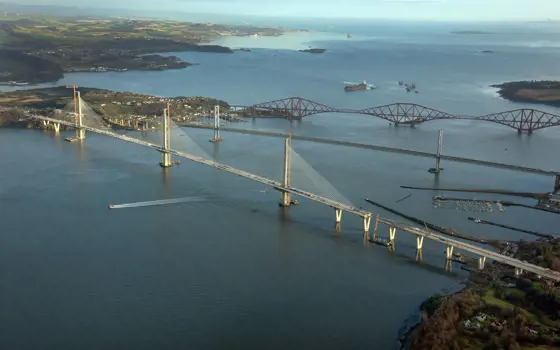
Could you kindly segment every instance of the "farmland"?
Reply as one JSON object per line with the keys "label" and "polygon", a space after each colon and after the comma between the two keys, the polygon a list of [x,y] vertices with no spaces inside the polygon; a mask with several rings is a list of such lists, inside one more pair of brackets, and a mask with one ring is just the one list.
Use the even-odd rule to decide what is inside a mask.
{"label": "farmland", "polygon": [[[21,83],[39,83],[59,80],[65,72],[89,71],[94,72],[140,70],[182,69],[191,65],[176,57],[157,55],[163,52],[184,52],[191,51],[221,53],[233,53],[228,47],[207,44],[218,36],[246,36],[250,35],[273,36],[282,35],[286,30],[281,28],[237,26],[168,21],[138,20],[115,18],[57,18],[42,16],[20,15],[4,15],[0,20],[0,82]],[[22,60],[22,55],[30,57]]]}

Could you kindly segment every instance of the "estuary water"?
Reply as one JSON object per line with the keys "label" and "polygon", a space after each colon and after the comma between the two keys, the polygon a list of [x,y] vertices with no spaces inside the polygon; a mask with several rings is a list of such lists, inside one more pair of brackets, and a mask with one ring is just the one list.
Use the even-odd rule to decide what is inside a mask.
{"label": "estuary water", "polygon": [[[180,165],[163,172],[157,152],[93,134],[82,144],[64,142],[65,134],[3,128],[0,132],[0,349],[263,349],[394,349],[402,327],[422,301],[434,293],[457,290],[466,275],[456,267],[453,274],[443,273],[444,246],[425,241],[423,265],[414,262],[415,239],[406,233],[397,233],[397,253],[362,244],[362,221],[344,213],[341,232],[335,232],[333,209],[306,200],[284,212],[278,208],[279,193],[258,184],[184,160]],[[177,53],[183,59],[201,64],[180,71],[70,74],[51,86],[68,84],[166,96],[211,96],[236,104],[250,104],[297,96],[341,108],[363,108],[399,102],[412,102],[456,114],[479,115],[526,107],[560,114],[558,108],[512,103],[499,98],[489,84],[524,79],[558,79],[559,29],[551,24],[458,24],[347,23],[309,23],[312,32],[291,34],[278,38],[224,38],[216,43],[234,47],[250,47],[253,51],[230,54]],[[505,212],[475,213],[432,208],[431,198],[435,193],[403,190],[400,185],[506,189],[537,192],[552,191],[553,178],[444,161],[444,170],[437,178],[426,170],[434,165],[432,160],[294,140],[294,149],[352,202],[387,218],[393,216],[362,201],[365,196],[404,212],[473,235],[493,238],[532,239],[524,234],[468,222],[468,215],[553,234],[560,222],[558,216],[525,209],[509,209]],[[548,128],[527,136],[497,124],[470,121],[426,123],[415,128],[390,126],[386,121],[361,115],[321,114],[291,124],[285,120],[252,120],[234,126],[315,136],[435,152],[438,130],[444,128],[444,154],[560,170],[556,152],[560,138],[560,128]],[[211,131],[186,128],[185,132],[214,158],[238,168],[280,179],[283,140],[261,136],[223,133],[224,141],[217,145],[209,143]],[[206,198],[177,204],[108,210],[108,205],[184,197]],[[376,90],[346,94],[343,83],[365,80],[377,86]],[[418,85],[419,94],[409,94],[396,83],[400,80]],[[296,51],[311,46],[328,49],[319,56]],[[491,34],[450,34],[462,30],[480,30]],[[388,235],[387,228],[380,227],[380,235]],[[410,199],[395,203],[411,193]]]}

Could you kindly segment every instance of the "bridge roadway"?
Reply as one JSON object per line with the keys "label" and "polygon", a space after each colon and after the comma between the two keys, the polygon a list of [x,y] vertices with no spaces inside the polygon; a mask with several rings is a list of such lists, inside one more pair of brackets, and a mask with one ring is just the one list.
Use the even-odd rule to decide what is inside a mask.
{"label": "bridge roadway", "polygon": [[[105,130],[83,126],[82,128],[87,131],[115,138],[128,142],[133,143],[152,148],[160,152],[168,152],[179,157],[185,158],[198,163],[206,165],[255,181],[271,186],[281,191],[289,192],[329,206],[338,209],[357,215],[365,219],[371,217],[372,213],[320,196],[314,194],[306,191],[291,187],[285,187],[282,183],[222,164],[205,158],[199,157],[175,150],[166,151],[162,146],[151,143],[123,135],[116,134],[112,132]],[[39,116],[34,116],[34,118],[61,124],[76,128],[75,123]]]}
{"label": "bridge roadway", "polygon": [[[339,145],[357,148],[369,149],[386,152],[405,154],[415,156],[433,158],[437,158],[437,155],[434,153],[418,151],[367,144],[352,142],[313,137],[297,135],[292,135],[292,139],[329,144]],[[560,171],[548,170],[494,162],[454,156],[448,156],[442,154],[439,159],[457,162],[466,163],[491,167],[518,171],[543,175],[549,175],[553,176],[560,173]],[[258,135],[287,138],[289,134],[265,131],[224,127],[220,127],[220,131],[228,131],[237,133]],[[214,129],[214,126],[209,124],[179,124],[183,127],[205,129]]]}
{"label": "bridge roadway", "polygon": [[496,252],[457,240],[448,238],[438,234],[433,233],[428,230],[401,223],[399,223],[389,219],[379,218],[379,222],[383,223],[387,225],[413,234],[437,241],[447,246],[451,246],[476,254],[522,270],[531,272],[543,277],[560,282],[560,273],[555,271],[525,262],[521,261],[517,259],[500,254]]}

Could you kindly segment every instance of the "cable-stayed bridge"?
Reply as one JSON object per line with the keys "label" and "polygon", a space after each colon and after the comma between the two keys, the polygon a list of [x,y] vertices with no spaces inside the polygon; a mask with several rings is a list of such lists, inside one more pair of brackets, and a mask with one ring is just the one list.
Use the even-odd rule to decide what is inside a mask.
{"label": "cable-stayed bridge", "polygon": [[[287,208],[298,203],[291,197],[294,195],[327,205],[335,210],[335,223],[340,224],[343,211],[359,216],[363,220],[364,237],[368,240],[372,213],[357,207],[334,188],[332,184],[316,171],[296,152],[292,148],[291,137],[285,138],[284,149],[284,160],[281,168],[282,180],[276,180],[234,167],[215,160],[203,150],[171,120],[168,110],[164,110],[162,121],[162,133],[155,132],[151,134],[160,140],[161,144],[157,141],[145,140],[116,133],[105,122],[102,118],[81,99],[78,92],[77,107],[70,105],[52,117],[34,115],[32,118],[42,121],[45,125],[52,125],[56,132],[63,125],[76,128],[76,137],[66,139],[81,141],[85,139],[87,131],[151,148],[161,153],[161,167],[171,167],[174,163],[170,157],[176,156],[248,179],[274,188],[281,193],[280,206]],[[432,232],[378,217],[376,221],[376,230],[379,223],[389,225],[391,245],[393,244],[397,229],[415,235],[417,240],[417,251],[421,251],[424,237],[447,245],[446,262],[450,263],[454,247],[479,255],[479,269],[483,269],[486,258],[514,267],[516,276],[526,271],[560,282],[560,273],[508,257],[490,250],[457,240],[436,235]],[[221,141],[218,127],[216,127],[213,142]],[[185,146],[188,151],[182,151]],[[216,109],[216,115],[220,112]]]}
{"label": "cable-stayed bridge", "polygon": [[[336,222],[340,223],[343,210],[363,218],[364,232],[368,232],[371,220],[372,213],[359,208],[341,194],[323,177],[317,172],[296,152],[292,149],[290,137],[285,140],[284,155],[284,162],[282,171],[283,177],[282,181],[275,180],[233,167],[216,161],[203,150],[178,126],[172,121],[166,109],[162,119],[163,133],[154,132],[152,135],[163,140],[161,144],[116,133],[108,126],[103,119],[80,98],[78,92],[78,110],[76,114],[72,111],[74,107],[70,104],[54,117],[32,116],[48,125],[52,124],[55,130],[60,130],[60,125],[76,128],[76,137],[68,140],[84,140],[86,131],[107,136],[154,149],[162,154],[160,165],[164,167],[171,167],[174,163],[171,159],[172,155],[183,158],[249,179],[272,187],[281,193],[280,206],[288,207],[298,202],[290,197],[296,195],[332,207],[335,212]],[[214,141],[220,140],[218,134]],[[302,187],[295,187],[300,183]],[[176,144],[171,145],[174,139]]]}

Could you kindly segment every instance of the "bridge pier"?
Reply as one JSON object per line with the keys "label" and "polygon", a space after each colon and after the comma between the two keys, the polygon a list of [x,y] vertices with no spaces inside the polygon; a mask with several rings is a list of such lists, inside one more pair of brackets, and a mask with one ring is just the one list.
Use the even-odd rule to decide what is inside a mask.
{"label": "bridge pier", "polygon": [[556,193],[560,192],[560,174],[556,174],[555,176],[554,191],[552,192]]}
{"label": "bridge pier", "polygon": [[483,270],[485,265],[486,259],[486,257],[485,256],[481,256],[480,258],[479,256],[478,263],[478,268],[479,270]]}
{"label": "bridge pier", "polygon": [[523,269],[515,267],[515,276],[518,277],[523,274],[524,270],[523,272]]}
{"label": "bridge pier", "polygon": [[364,237],[366,237],[369,241],[369,232],[371,220],[371,215],[369,215],[363,217]]}
{"label": "bridge pier", "polygon": [[416,260],[417,262],[421,262],[423,260],[422,256],[422,252],[424,236],[418,235],[417,234],[416,241],[417,245],[416,250]]}
{"label": "bridge pier", "polygon": [[208,141],[213,142],[219,142],[223,140],[220,137],[220,118],[219,105],[214,106],[214,138]]}
{"label": "bridge pier", "polygon": [[396,235],[396,227],[389,227],[389,241],[390,245],[394,247],[394,243]]}
{"label": "bridge pier", "polygon": [[454,247],[452,246],[447,246],[446,249],[446,260],[452,260],[453,256],[453,251]]}
{"label": "bridge pier", "polygon": [[336,220],[336,224],[340,224],[341,222],[342,210],[338,208],[335,208],[335,214]]}
{"label": "bridge pier", "polygon": [[437,148],[436,157],[436,164],[435,168],[430,168],[429,171],[431,173],[437,174],[441,172],[440,164],[441,160],[441,153],[443,145],[443,129],[440,129],[439,131]]}
{"label": "bridge pier", "polygon": [[77,94],[78,110],[78,114],[76,132],[76,138],[80,140],[84,140],[86,138],[85,133],[85,129],[82,128],[83,124],[82,106],[82,102],[79,90],[75,93]]}
{"label": "bridge pier", "polygon": [[59,133],[60,131],[60,123],[53,123],[54,128],[55,132],[55,133]]}
{"label": "bridge pier", "polygon": [[170,147],[171,149],[170,140],[170,117],[168,114],[169,105],[168,108],[163,110],[163,148],[161,160],[160,165],[161,167],[166,168],[170,167],[174,164],[171,159]]}
{"label": "bridge pier", "polygon": [[376,234],[378,229],[379,219],[379,215],[376,215],[376,218],[374,227],[373,236],[373,240],[376,240]]}
{"label": "bridge pier", "polygon": [[[291,174],[290,170],[291,164],[291,138],[286,138],[285,141],[284,154],[283,185],[286,189],[290,187],[290,182]],[[279,205],[286,208],[291,205],[291,193],[286,191],[281,191],[281,200]]]}

